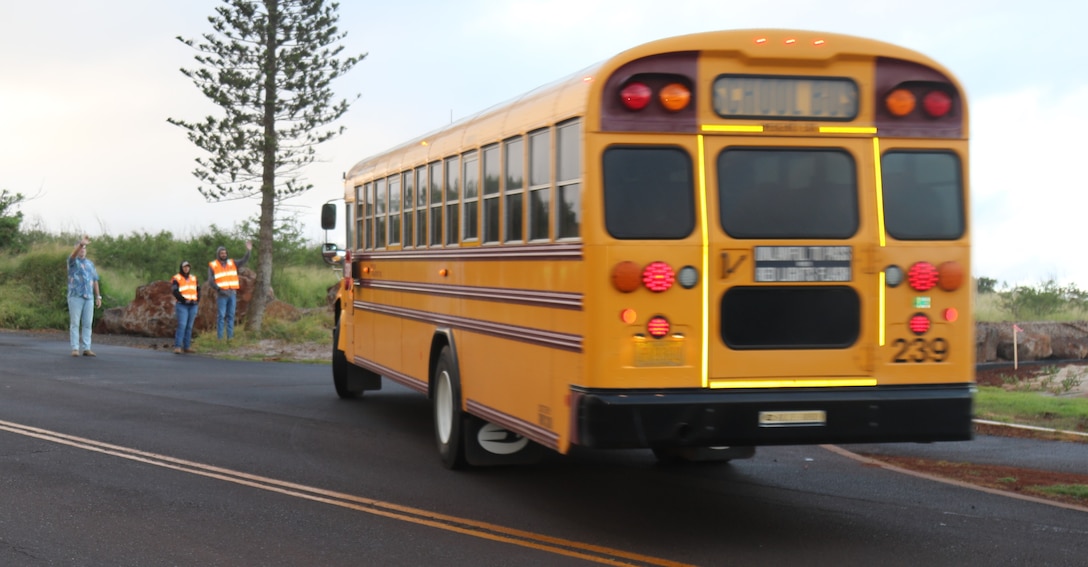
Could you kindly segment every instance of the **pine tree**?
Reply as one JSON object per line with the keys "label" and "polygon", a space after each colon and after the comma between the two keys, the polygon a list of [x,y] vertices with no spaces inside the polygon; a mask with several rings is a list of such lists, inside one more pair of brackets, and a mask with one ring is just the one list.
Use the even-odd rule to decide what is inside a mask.
{"label": "pine tree", "polygon": [[329,125],[342,117],[352,103],[344,99],[335,102],[331,82],[351,69],[366,55],[342,57],[344,33],[337,28],[339,3],[320,0],[225,0],[208,19],[214,31],[202,35],[202,41],[176,38],[199,52],[195,57],[199,67],[181,70],[223,113],[194,123],[169,117],[168,121],[187,130],[188,139],[210,155],[196,159],[197,166],[193,173],[200,182],[198,189],[208,202],[260,197],[257,273],[257,286],[247,313],[246,328],[259,333],[271,292],[274,223],[277,207],[283,200],[302,194],[314,186],[299,180],[302,169],[316,159],[315,146],[343,132],[344,127],[334,128]]}

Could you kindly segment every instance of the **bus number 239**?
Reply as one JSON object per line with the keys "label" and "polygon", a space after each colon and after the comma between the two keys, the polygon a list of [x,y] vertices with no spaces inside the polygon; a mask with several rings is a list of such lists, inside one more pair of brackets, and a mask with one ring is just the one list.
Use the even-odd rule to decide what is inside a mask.
{"label": "bus number 239", "polygon": [[893,345],[897,348],[893,363],[917,362],[942,362],[946,360],[949,352],[948,342],[942,338],[936,338],[929,340],[920,337],[912,340],[900,338],[895,340]]}

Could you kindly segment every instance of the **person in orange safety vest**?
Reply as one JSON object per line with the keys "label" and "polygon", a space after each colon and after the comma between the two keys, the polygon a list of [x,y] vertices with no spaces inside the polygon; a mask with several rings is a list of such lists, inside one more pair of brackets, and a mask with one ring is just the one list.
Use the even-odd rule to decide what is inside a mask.
{"label": "person in orange safety vest", "polygon": [[236,261],[228,257],[226,246],[218,246],[216,259],[209,262],[209,270],[208,275],[210,287],[216,291],[217,313],[217,338],[222,341],[225,331],[227,339],[232,339],[234,334],[234,324],[236,308],[236,297],[237,291],[240,287],[238,272],[250,259],[252,247],[252,242],[247,240],[245,244],[247,251],[243,258]]}
{"label": "person in orange safety vest", "polygon": [[176,300],[175,311],[177,322],[175,337],[174,354],[195,352],[191,349],[193,325],[198,312],[199,290],[196,276],[191,274],[191,265],[189,261],[184,261],[180,264],[178,273],[173,276],[171,281],[172,293]]}

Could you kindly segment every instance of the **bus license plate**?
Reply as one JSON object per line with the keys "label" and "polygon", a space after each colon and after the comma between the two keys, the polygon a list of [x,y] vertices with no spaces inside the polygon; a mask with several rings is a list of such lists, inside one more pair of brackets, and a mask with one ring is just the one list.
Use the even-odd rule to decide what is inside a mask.
{"label": "bus license plate", "polygon": [[822,426],[826,424],[826,412],[822,410],[811,410],[807,411],[769,411],[759,412],[759,427],[786,427],[809,426]]}
{"label": "bus license plate", "polygon": [[668,366],[683,366],[683,341],[649,341],[636,343],[634,353],[634,366],[639,367]]}

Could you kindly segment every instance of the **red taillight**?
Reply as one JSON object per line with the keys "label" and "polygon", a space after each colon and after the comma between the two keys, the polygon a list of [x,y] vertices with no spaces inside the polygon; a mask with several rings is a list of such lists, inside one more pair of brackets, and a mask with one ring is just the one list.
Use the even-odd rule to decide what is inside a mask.
{"label": "red taillight", "polygon": [[675,275],[671,267],[664,262],[657,261],[651,263],[645,267],[642,273],[642,281],[644,286],[651,291],[656,292],[662,292],[668,290],[673,284],[675,280]]}
{"label": "red taillight", "polygon": [[908,269],[907,279],[909,286],[916,291],[921,292],[927,291],[935,287],[938,281],[938,269],[930,263],[926,262],[917,262]]}
{"label": "red taillight", "polygon": [[653,338],[662,338],[668,335],[670,330],[670,323],[663,317],[659,316],[655,316],[648,321],[647,326],[647,331]]}
{"label": "red taillight", "polygon": [[934,90],[928,93],[924,96],[922,106],[925,111],[930,117],[937,118],[945,116],[951,109],[952,103],[951,98],[946,92]]}
{"label": "red taillight", "polygon": [[620,93],[621,100],[624,106],[630,110],[636,111],[645,108],[650,102],[652,95],[652,90],[646,84],[638,82],[633,82],[624,87]]}
{"label": "red taillight", "polygon": [[921,335],[927,332],[931,326],[931,321],[925,314],[917,314],[912,316],[909,322],[909,327],[912,332],[918,335]]}

